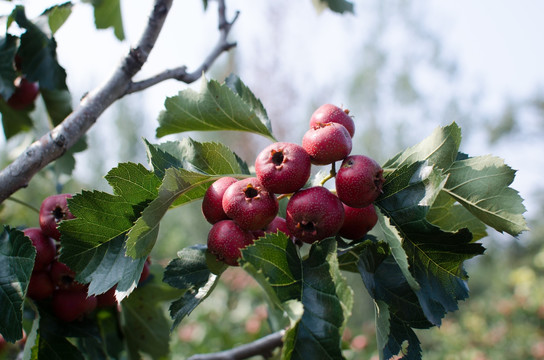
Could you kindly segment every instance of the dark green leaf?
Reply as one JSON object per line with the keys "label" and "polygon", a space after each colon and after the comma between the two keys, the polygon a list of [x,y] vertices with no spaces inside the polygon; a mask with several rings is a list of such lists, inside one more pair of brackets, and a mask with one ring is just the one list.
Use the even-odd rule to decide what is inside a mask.
{"label": "dark green leaf", "polygon": [[302,273],[302,265],[295,246],[290,238],[283,233],[279,232],[276,234],[269,234],[256,240],[253,245],[242,250],[242,258],[240,261],[241,266],[255,278],[267,293],[269,297],[274,305],[281,308],[283,303],[289,300],[300,300],[301,295]]}
{"label": "dark green leaf", "polygon": [[0,97],[0,111],[2,115],[2,120],[3,128],[6,139],[8,139],[22,131],[27,131],[31,129],[33,125],[32,120],[29,115],[29,112],[34,109],[34,105],[22,110],[15,110],[8,105],[4,99]]}
{"label": "dark green leaf", "polygon": [[301,260],[292,241],[282,232],[275,234],[269,234],[256,240],[254,244],[242,250],[241,264],[259,283],[269,295],[273,304],[284,311],[291,321],[291,327],[286,333],[281,359],[336,359],[343,358],[340,347],[341,335],[352,306],[353,294],[340,272],[336,252],[336,239],[330,238],[313,245],[307,259]]}
{"label": "dark green leaf", "polygon": [[174,321],[172,328],[176,327],[180,322],[194,310],[213,290],[219,278],[219,276],[211,272],[207,264],[206,253],[207,248],[201,244],[193,247],[186,248],[180,251],[177,258],[171,261],[164,273],[164,282],[178,289],[186,290],[183,296],[171,304],[170,309],[171,316]]}
{"label": "dark green leaf", "polygon": [[14,85],[14,81],[17,75],[14,66],[14,58],[17,47],[17,37],[9,34],[0,37],[0,96],[7,100],[12,95],[15,88]]}
{"label": "dark green leaf", "polygon": [[40,90],[41,94],[51,121],[52,126],[56,126],[62,122],[72,111],[72,100],[70,92],[67,90],[50,90],[45,88]]}
{"label": "dark green leaf", "polygon": [[354,13],[354,6],[352,2],[344,0],[313,0],[314,5],[317,11],[320,12],[327,8],[333,11],[341,14],[345,12]]}
{"label": "dark green leaf", "polygon": [[312,246],[309,256],[303,262],[302,302],[304,306],[304,312],[299,322],[293,349],[291,359],[340,359],[344,358],[341,351],[341,337],[345,323],[350,314],[354,295],[339,271],[336,255],[336,240],[332,237]]}
{"label": "dark green leaf", "polygon": [[71,175],[75,167],[75,159],[74,155],[79,152],[83,151],[87,149],[87,144],[86,137],[84,136],[78,140],[78,141],[59,158],[54,162],[55,172],[58,174],[64,174]]}
{"label": "dark green leaf", "polygon": [[262,105],[240,80],[229,77],[229,83],[220,84],[214,80],[207,81],[204,77],[202,81],[202,86],[199,93],[189,89],[180,92],[177,96],[165,99],[165,109],[159,116],[159,125],[156,136],[161,137],[166,135],[188,131],[230,130],[252,132],[262,135],[274,140],[272,133],[270,122]]}
{"label": "dark green leaf", "polygon": [[14,342],[22,338],[22,328],[23,304],[31,274],[33,269],[36,251],[30,239],[24,235],[21,231],[4,226],[0,238],[0,332],[7,341]]}
{"label": "dark green leaf", "polygon": [[83,360],[84,358],[82,353],[66,338],[50,332],[41,331],[38,337],[37,349],[32,351],[36,355],[35,359],[60,360]]}
{"label": "dark green leaf", "polygon": [[466,276],[462,266],[464,261],[483,252],[483,248],[480,244],[472,243],[472,235],[465,229],[452,233],[443,231],[426,220],[427,213],[440,191],[444,188],[445,178],[438,171],[424,163],[415,163],[398,169],[388,176],[383,189],[384,193],[375,203],[387,219],[380,215],[380,224],[386,234],[385,239],[391,247],[392,253],[400,267],[403,274],[412,288],[416,293],[426,316],[434,325],[439,325],[445,312],[457,310],[457,301],[468,297],[468,289],[465,284]]}
{"label": "dark green leaf", "polygon": [[125,37],[121,12],[120,0],[91,0],[94,10],[95,24],[97,29],[105,29],[112,27],[114,31],[115,36],[120,40],[124,40]]}
{"label": "dark green leaf", "polygon": [[130,359],[140,359],[142,352],[150,355],[152,359],[166,358],[169,353],[170,323],[163,310],[163,286],[159,283],[152,282],[138,288],[123,303],[122,309],[123,321],[123,328],[126,339]]}
{"label": "dark green leaf", "polygon": [[121,292],[120,299],[129,294],[137,283],[145,261],[145,257],[135,259],[125,256],[125,234],[131,227],[138,214],[133,205],[117,196],[101,192],[92,192],[84,191],[69,200],[69,206],[76,219],[62,222],[59,227],[62,235],[61,239],[62,247],[61,260],[77,272],[77,280],[86,283],[90,282],[89,292],[93,294],[102,293],[118,282],[117,291]]}
{"label": "dark green leaf", "polygon": [[515,176],[515,171],[505,164],[502,159],[488,155],[456,161],[447,171],[449,176],[445,191],[450,195],[481,221],[501,232],[506,232],[513,236],[517,236],[523,231],[528,230],[523,214],[526,210],[522,199],[516,190],[509,187]]}
{"label": "dark green leaf", "polygon": [[26,18],[23,6],[17,6],[12,15],[19,26],[26,30],[21,36],[20,47],[19,45],[18,54],[21,58],[21,63],[22,71],[28,80],[38,82],[41,89],[58,90],[67,90],[66,81],[66,72],[59,64],[57,60],[56,49],[57,45],[55,39],[43,29]]}
{"label": "dark green leaf", "polygon": [[404,322],[399,320],[395,315],[390,313],[388,304],[382,301],[376,301],[376,315],[378,346],[380,353],[380,358],[387,359],[397,358],[405,360],[421,360],[421,349],[419,340],[413,330]]}

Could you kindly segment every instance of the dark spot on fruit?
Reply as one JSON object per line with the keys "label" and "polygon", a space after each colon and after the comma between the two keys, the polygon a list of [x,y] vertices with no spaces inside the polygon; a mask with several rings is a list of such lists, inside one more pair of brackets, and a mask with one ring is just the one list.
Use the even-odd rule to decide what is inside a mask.
{"label": "dark spot on fruit", "polygon": [[314,223],[315,222],[309,222],[303,221],[298,223],[298,227],[302,230],[303,233],[315,234],[317,231],[316,227]]}
{"label": "dark spot on fruit", "polygon": [[248,185],[248,186],[244,191],[246,199],[247,198],[253,198],[257,197],[259,193],[258,190],[250,185]]}
{"label": "dark spot on fruit", "polygon": [[53,211],[53,213],[55,220],[57,223],[61,221],[64,217],[65,214],[62,208],[60,207],[56,207]]}
{"label": "dark spot on fruit", "polygon": [[284,156],[282,151],[278,151],[272,150],[272,154],[271,159],[274,164],[274,165],[279,166],[283,163],[284,160]]}

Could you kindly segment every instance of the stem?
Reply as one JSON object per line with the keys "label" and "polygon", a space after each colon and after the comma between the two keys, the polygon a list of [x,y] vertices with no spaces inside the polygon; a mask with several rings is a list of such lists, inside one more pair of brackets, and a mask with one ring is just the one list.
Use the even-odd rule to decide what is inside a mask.
{"label": "stem", "polygon": [[336,168],[335,163],[334,161],[331,165],[331,169],[328,175],[320,182],[320,186],[324,186],[325,183],[329,180],[335,177],[336,175]]}
{"label": "stem", "polygon": [[9,197],[5,200],[9,200],[19,204],[27,207],[35,212],[39,214],[40,210],[37,208],[21,200],[17,199],[13,197]]}
{"label": "stem", "polygon": [[245,344],[229,350],[207,354],[200,354],[192,356],[187,360],[240,360],[249,358],[256,355],[269,356],[273,350],[283,345],[283,340],[282,340],[285,330],[276,332],[259,339],[251,343]]}

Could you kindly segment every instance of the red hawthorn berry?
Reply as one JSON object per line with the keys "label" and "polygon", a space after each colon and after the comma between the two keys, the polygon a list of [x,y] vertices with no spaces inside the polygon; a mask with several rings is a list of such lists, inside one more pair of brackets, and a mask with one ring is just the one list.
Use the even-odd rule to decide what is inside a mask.
{"label": "red hawthorn berry", "polygon": [[344,110],[337,106],[330,104],[324,104],[314,111],[310,119],[310,127],[315,127],[319,125],[331,122],[337,123],[342,125],[349,131],[350,137],[354,136],[355,129],[355,125],[353,120],[351,116],[349,116],[349,110],[346,109]]}

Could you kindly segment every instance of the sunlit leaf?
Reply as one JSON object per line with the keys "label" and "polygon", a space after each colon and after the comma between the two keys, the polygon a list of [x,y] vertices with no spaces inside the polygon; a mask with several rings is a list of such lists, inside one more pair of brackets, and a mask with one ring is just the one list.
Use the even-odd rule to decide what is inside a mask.
{"label": "sunlit leaf", "polygon": [[406,165],[410,165],[416,162],[424,161],[441,169],[448,169],[456,159],[461,139],[461,130],[456,123],[452,123],[450,126],[436,128],[432,134],[416,145],[398,154],[383,164],[383,169],[390,169],[399,168]]}
{"label": "sunlit leaf", "polygon": [[161,137],[165,135],[189,131],[231,130],[251,132],[273,139],[270,121],[267,116],[264,108],[258,99],[238,79],[230,77],[227,83],[221,84],[214,80],[209,81],[203,78],[200,92],[189,89],[180,92],[177,96],[165,99],[165,109],[159,116],[159,125],[156,136]]}
{"label": "sunlit leaf", "polygon": [[487,233],[485,224],[473,215],[464,207],[457,203],[453,197],[452,197],[444,191],[442,191],[434,202],[427,216],[427,220],[433,224],[440,227],[444,231],[454,232],[467,227],[473,235],[473,241],[476,241],[488,235]]}
{"label": "sunlit leaf", "polygon": [[502,159],[488,155],[456,161],[447,171],[449,176],[445,191],[454,198],[476,217],[488,225],[501,232],[506,232],[513,236],[517,236],[523,231],[528,230],[523,214],[526,210],[522,199],[517,191],[509,187],[515,176],[515,171],[505,164]]}
{"label": "sunlit leaf", "polygon": [[160,221],[170,207],[179,197],[184,196],[189,201],[197,199],[203,196],[207,188],[211,182],[215,181],[219,177],[198,173],[192,172],[181,169],[170,168],[166,170],[162,183],[158,190],[158,195],[144,210],[128,234],[127,243],[127,255],[137,258],[143,256],[147,256],[153,247],[157,238]]}
{"label": "sunlit leaf", "polygon": [[73,5],[70,1],[62,4],[52,6],[43,12],[42,15],[47,17],[48,23],[52,33],[53,34],[62,26],[71,14]]}

